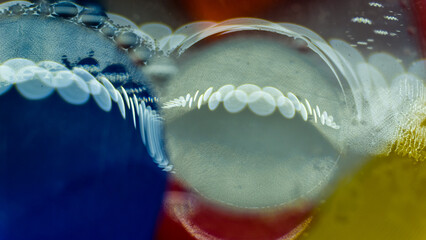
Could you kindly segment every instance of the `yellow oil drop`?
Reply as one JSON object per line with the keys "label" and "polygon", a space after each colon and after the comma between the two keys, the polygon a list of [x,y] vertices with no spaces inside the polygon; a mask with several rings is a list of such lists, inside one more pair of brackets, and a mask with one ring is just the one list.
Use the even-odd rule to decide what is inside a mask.
{"label": "yellow oil drop", "polygon": [[426,113],[426,102],[421,102],[407,116],[406,121],[399,128],[399,136],[392,148],[391,154],[373,157],[358,171],[350,176],[345,176],[339,183],[335,191],[328,200],[317,209],[311,225],[299,239],[308,240],[318,240],[341,239],[349,240],[367,239],[378,240],[382,239],[393,240],[407,239],[418,240],[426,239],[426,193],[425,189],[426,181],[425,145],[426,137],[425,123]]}

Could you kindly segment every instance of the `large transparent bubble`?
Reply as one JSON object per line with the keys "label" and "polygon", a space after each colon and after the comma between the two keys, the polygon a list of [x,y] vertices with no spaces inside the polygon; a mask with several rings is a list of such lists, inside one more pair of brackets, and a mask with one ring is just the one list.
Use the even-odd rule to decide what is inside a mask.
{"label": "large transparent bubble", "polygon": [[[324,41],[305,28],[291,24],[274,24],[258,19],[236,19],[212,26],[181,42],[179,50],[181,56],[177,59],[179,74],[168,80],[167,85],[158,87],[164,120],[166,150],[173,164],[177,175],[207,198],[239,207],[258,208],[282,205],[291,205],[315,201],[333,177],[339,160],[345,147],[345,137],[342,133],[351,114],[340,78],[331,62],[318,48]],[[218,32],[231,33],[212,43],[198,42]],[[242,30],[256,30],[257,26],[264,31],[238,32]],[[281,33],[268,35],[266,31]]]}

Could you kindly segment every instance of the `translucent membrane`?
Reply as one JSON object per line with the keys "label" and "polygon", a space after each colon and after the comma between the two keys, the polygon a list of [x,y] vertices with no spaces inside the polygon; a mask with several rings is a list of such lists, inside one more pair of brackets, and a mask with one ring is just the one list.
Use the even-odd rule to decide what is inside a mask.
{"label": "translucent membrane", "polygon": [[205,50],[195,50],[189,49],[179,67],[180,73],[164,88],[160,88],[165,122],[165,136],[166,148],[177,175],[206,197],[239,207],[258,208],[282,205],[290,205],[307,201],[314,201],[331,179],[343,148],[341,129],[345,124],[346,105],[345,96],[334,73],[316,53],[305,54],[280,42],[279,38],[269,40],[251,36],[222,41]]}

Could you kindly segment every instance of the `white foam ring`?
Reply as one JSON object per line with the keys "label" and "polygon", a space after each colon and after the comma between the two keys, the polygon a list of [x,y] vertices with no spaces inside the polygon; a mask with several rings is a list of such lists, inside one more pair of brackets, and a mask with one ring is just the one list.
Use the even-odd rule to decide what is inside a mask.
{"label": "white foam ring", "polygon": [[153,120],[152,122],[153,116],[150,110],[151,110],[149,106],[148,106],[145,111],[145,115],[144,113],[146,125],[147,141],[147,145],[146,145],[148,152],[149,155],[153,158],[155,157],[156,153],[154,145],[155,144],[154,137]]}
{"label": "white foam ring", "polygon": [[146,144],[146,137],[144,123],[144,119],[143,115],[145,111],[145,104],[146,103],[142,102],[141,103],[139,106],[139,110],[141,114],[140,113],[139,120],[139,125],[141,137],[144,144]]}
{"label": "white foam ring", "polygon": [[89,81],[88,80],[87,84],[89,88],[90,92],[92,95],[96,95],[100,94],[101,90],[101,84],[95,79],[93,79]]}
{"label": "white foam ring", "polygon": [[265,87],[261,90],[268,93],[273,97],[274,97],[275,101],[277,101],[277,99],[283,96],[283,93],[281,91],[274,87]]}
{"label": "white foam ring", "polygon": [[130,103],[128,95],[125,89],[121,86],[121,90],[127,105],[130,110]]}
{"label": "white foam ring", "polygon": [[100,79],[103,84],[108,92],[111,98],[114,102],[117,102],[118,100],[117,92],[112,84],[106,77],[102,76],[101,75]]}
{"label": "white foam ring", "polygon": [[311,115],[314,113],[312,113],[312,109],[310,104],[308,100],[306,99],[305,98],[306,107],[310,116]]}
{"label": "white foam ring", "polygon": [[133,94],[133,103],[135,104],[134,108],[135,106],[135,111],[138,116],[140,115],[139,109],[138,105],[139,106],[138,100],[135,94]]}
{"label": "white foam ring", "polygon": [[[26,66],[16,71],[16,75],[15,73],[16,79],[16,83],[28,81],[33,79],[36,73],[36,72],[40,71],[40,72],[44,69],[39,68],[36,66]],[[45,71],[47,71],[46,69]]]}
{"label": "white foam ring", "polygon": [[60,88],[57,90],[60,96],[67,102],[71,104],[78,105],[79,105],[83,104],[87,102],[90,96],[89,94],[89,90],[87,85],[80,77],[76,76],[74,76],[73,81],[69,86],[62,88]]}
{"label": "white foam ring", "polygon": [[203,96],[205,95],[201,94],[199,100],[198,98],[197,108],[200,109],[201,107],[202,102],[203,100]]}
{"label": "white foam ring", "polygon": [[206,101],[208,100],[213,90],[213,87],[211,87],[207,89],[204,94],[203,100]]}
{"label": "white foam ring", "polygon": [[214,110],[217,108],[221,100],[221,94],[220,92],[216,92],[212,94],[208,101],[208,105],[209,109],[213,111]]}
{"label": "white foam ring", "polygon": [[228,85],[225,85],[221,87],[216,91],[219,92],[221,97],[220,100],[220,101],[224,99],[221,98],[223,98],[229,93],[235,89],[235,86],[231,84],[226,84]]}
{"label": "white foam ring", "polygon": [[290,119],[294,117],[296,112],[293,104],[287,97],[283,96],[281,97],[279,97],[277,101],[277,105],[280,112],[285,118]]}
{"label": "white foam ring", "polygon": [[132,116],[133,118],[133,123],[135,129],[136,127],[136,119],[135,112],[135,108],[132,98],[129,98],[130,103],[131,107]]}
{"label": "white foam ring", "polygon": [[287,95],[289,99],[293,104],[296,111],[300,111],[301,109],[301,104],[296,95],[291,92],[287,92],[289,93]]}
{"label": "white foam ring", "polygon": [[[308,114],[306,108],[302,102],[301,104],[301,108],[300,112],[303,120],[306,121],[308,120]],[[323,125],[325,124],[323,123],[322,123]]]}
{"label": "white foam ring", "polygon": [[30,100],[36,100],[43,99],[47,97],[54,92],[54,88],[48,86],[44,84],[41,80],[37,78],[33,78],[33,79],[23,82],[17,82],[16,86],[19,92],[25,97]]}
{"label": "white foam ring", "polygon": [[[45,98],[53,92],[53,88],[45,84],[45,82],[49,82],[50,79],[52,79],[52,74],[48,71],[42,68],[36,66],[32,62],[32,64],[26,66],[19,69],[15,67],[16,71],[16,81],[15,83],[18,91],[26,98],[30,100],[37,100]],[[20,62],[25,62],[24,60]]]}
{"label": "white foam ring", "polygon": [[52,81],[49,85],[56,88],[60,88],[69,86],[72,82],[73,77],[73,73],[72,72],[68,70],[63,70],[65,71],[58,71],[54,76],[52,79]]}
{"label": "white foam ring", "polygon": [[3,85],[12,84],[16,82],[16,79],[15,72],[11,67],[7,66],[0,65],[0,81],[4,82],[3,83]]}
{"label": "white foam ring", "polygon": [[261,88],[259,86],[252,84],[244,84],[242,85],[238,87],[237,86],[237,90],[240,90],[245,92],[249,95],[254,92],[259,91],[261,91]]}
{"label": "white foam ring", "polygon": [[29,66],[35,66],[35,63],[32,61],[27,59],[19,58],[16,58],[8,60],[3,63],[3,66],[7,66],[11,68],[15,71],[17,71],[21,69],[22,68]]}
{"label": "white foam ring", "polygon": [[37,64],[38,66],[47,70],[53,73],[60,71],[65,71],[69,69],[63,65],[56,62],[50,61],[42,61]]}
{"label": "white foam ring", "polygon": [[[126,115],[125,102],[131,110],[135,127],[137,122],[142,141],[147,148],[148,152],[155,162],[165,171],[172,171],[172,165],[170,165],[161,143],[162,135],[162,120],[156,112],[150,106],[146,107],[144,100],[139,104],[137,97],[134,95],[130,99],[124,88],[121,88],[121,92],[116,89],[107,78],[103,76],[98,79],[82,68],[75,68],[71,70],[58,63],[50,61],[42,61],[37,64],[27,59],[18,58],[9,60],[0,65],[0,95],[4,94],[14,85],[21,94],[26,98],[32,100],[44,99],[50,95],[56,90],[62,99],[71,104],[78,105],[86,103],[92,95],[95,102],[101,109],[107,112],[111,110],[112,106],[112,101],[116,102],[122,116],[125,120]],[[153,101],[150,99],[144,99],[147,101]],[[140,118],[136,121],[136,117]]]}
{"label": "white foam ring", "polygon": [[61,64],[51,61],[42,61],[37,64],[39,67],[44,69],[48,71],[52,74],[52,78],[44,78],[43,81],[45,84],[51,87],[56,88],[69,86],[72,82],[73,73]]}
{"label": "white foam ring", "polygon": [[[335,123],[333,115],[328,116],[327,112],[321,112],[317,105],[315,110],[311,108],[309,101],[305,99],[307,107],[299,101],[295,94],[289,92],[287,97],[278,89],[270,86],[262,88],[253,84],[244,84],[235,88],[235,85],[227,84],[218,89],[217,91],[212,93],[213,87],[208,88],[205,93],[208,95],[201,94],[198,100],[197,109],[200,109],[203,103],[207,102],[209,110],[213,111],[217,109],[223,101],[223,108],[230,113],[237,113],[243,110],[248,104],[248,108],[255,114],[259,116],[267,116],[273,114],[276,109],[287,119],[292,119],[295,115],[297,110],[304,121],[308,121],[309,115],[314,115],[315,123],[317,123],[317,117],[321,119],[322,114],[323,116],[323,124],[334,129],[338,129],[341,127]],[[190,103],[193,99],[192,95],[189,93],[184,96],[177,97],[170,101],[164,103],[163,109],[175,108],[179,107],[192,109],[193,105]],[[197,89],[195,96],[200,92]],[[187,104],[188,100],[190,104]]]}
{"label": "white foam ring", "polygon": [[267,116],[273,113],[275,109],[276,105],[274,98],[269,93],[262,91],[257,91],[252,93],[251,93],[248,98],[248,105],[250,109],[251,110],[256,114],[260,116]]}
{"label": "white foam ring", "polygon": [[121,114],[124,119],[126,118],[126,113],[125,108],[124,101],[119,91],[115,89],[117,96],[117,103]]}
{"label": "white foam ring", "polygon": [[107,112],[109,112],[110,111],[112,106],[111,97],[107,90],[104,86],[99,84],[99,88],[100,88],[99,94],[93,95],[93,97],[98,106],[103,110]]}
{"label": "white foam ring", "polygon": [[152,119],[153,123],[153,135],[155,151],[156,153],[154,161],[159,164],[163,161],[163,155],[161,147],[161,131],[160,133],[161,125],[161,121],[156,114],[155,116],[154,114],[154,118]]}
{"label": "white foam ring", "polygon": [[239,112],[244,109],[247,104],[248,100],[248,96],[247,95],[244,91],[238,90],[233,90],[227,94],[224,99],[224,106],[227,111],[231,113],[235,113]]}

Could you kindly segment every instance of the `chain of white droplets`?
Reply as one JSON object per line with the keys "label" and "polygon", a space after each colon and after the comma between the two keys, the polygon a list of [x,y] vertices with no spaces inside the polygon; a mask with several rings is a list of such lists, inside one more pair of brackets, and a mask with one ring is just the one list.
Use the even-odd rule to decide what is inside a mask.
{"label": "chain of white droplets", "polygon": [[30,100],[37,100],[47,98],[56,90],[59,95],[67,102],[71,104],[78,105],[86,103],[92,94],[95,101],[100,108],[105,111],[110,111],[112,107],[112,101],[116,102],[123,118],[125,119],[126,115],[125,103],[132,114],[135,129],[139,125],[140,134],[143,142],[147,148],[149,154],[159,166],[169,172],[172,168],[162,147],[161,141],[162,133],[162,120],[158,113],[149,106],[146,106],[145,102],[153,102],[153,98],[139,98],[134,94],[135,90],[127,90],[133,94],[129,96],[127,91],[122,87],[118,90],[113,85],[105,76],[99,76],[95,77],[83,68],[76,67],[70,70],[63,65],[52,61],[44,61],[35,63],[27,59],[20,58],[16,58],[7,61],[0,65],[0,95],[4,94],[14,85],[23,96]]}
{"label": "chain of white droplets", "polygon": [[165,103],[162,107],[166,109],[178,107],[186,107],[191,108],[196,106],[199,110],[205,101],[210,110],[214,111],[222,101],[225,109],[231,113],[236,113],[241,111],[247,106],[255,114],[261,116],[266,116],[271,114],[278,109],[282,116],[288,119],[293,119],[297,111],[305,122],[311,119],[316,123],[320,123],[331,128],[338,129],[341,127],[334,122],[334,117],[325,111],[321,111],[317,104],[314,108],[306,98],[305,103],[301,102],[294,93],[288,92],[286,97],[279,89],[272,87],[264,87],[262,90],[259,86],[252,84],[244,84],[237,87],[230,84],[221,87],[213,93],[213,87],[208,88],[203,94],[199,95],[199,89],[192,97],[189,93],[185,96],[181,96]]}

